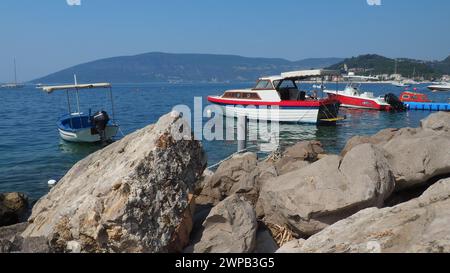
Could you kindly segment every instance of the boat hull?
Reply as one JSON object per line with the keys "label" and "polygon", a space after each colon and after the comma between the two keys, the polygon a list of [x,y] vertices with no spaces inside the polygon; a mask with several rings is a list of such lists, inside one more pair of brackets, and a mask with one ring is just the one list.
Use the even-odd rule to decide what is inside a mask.
{"label": "boat hull", "polygon": [[326,120],[338,119],[339,102],[333,100],[329,100],[324,103],[319,101],[309,102],[288,101],[280,102],[261,102],[231,101],[223,100],[217,97],[208,97],[208,101],[220,107],[224,116],[231,117],[245,116],[251,120],[268,121],[292,123],[305,123],[309,124],[330,123]]}
{"label": "boat hull", "polygon": [[[100,142],[101,140],[100,135],[90,128],[85,128],[74,131],[68,131],[61,128],[58,128],[60,136],[63,140],[70,142],[79,143],[93,143]],[[113,137],[117,135],[118,130],[118,126],[114,125],[108,125],[106,128],[106,139],[110,141]]]}
{"label": "boat hull", "polygon": [[433,91],[439,91],[443,92],[450,91],[450,86],[430,86],[427,88]]}

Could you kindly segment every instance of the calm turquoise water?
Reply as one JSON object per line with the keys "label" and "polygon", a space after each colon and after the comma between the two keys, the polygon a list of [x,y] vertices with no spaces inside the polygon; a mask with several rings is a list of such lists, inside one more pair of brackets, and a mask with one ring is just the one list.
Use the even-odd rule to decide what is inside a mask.
{"label": "calm turquoise water", "polygon": [[[21,90],[0,90],[0,192],[15,191],[25,192],[33,198],[38,198],[48,192],[47,180],[61,178],[76,162],[100,148],[99,146],[74,144],[70,144],[60,140],[56,128],[57,118],[66,113],[66,98],[64,93],[46,94],[36,88],[26,88]],[[220,94],[225,89],[246,87],[250,84],[143,84],[141,85],[114,85],[114,95],[117,115],[116,117],[125,135],[154,122],[162,115],[171,111],[172,107],[179,104],[193,105],[193,97]],[[299,141],[316,139],[321,141],[329,152],[339,152],[349,138],[355,135],[369,135],[390,127],[417,127],[420,121],[431,113],[416,111],[396,114],[373,111],[341,110],[342,114],[347,115],[347,119],[335,127],[319,127],[307,125],[281,125],[281,144],[285,145]],[[216,141],[203,143],[209,158],[209,164],[213,164],[233,153],[236,149],[236,142]],[[107,100],[107,93],[100,90],[99,92],[83,91],[81,97],[82,111],[86,111],[90,105],[92,109],[106,108],[108,103],[97,103]],[[388,85],[366,84],[362,88],[380,94],[391,92],[399,94],[402,90]],[[419,91],[427,93],[434,101],[448,101],[448,94],[436,94],[426,91],[425,86],[420,86]],[[274,147],[265,140],[252,144],[258,144],[257,151],[268,152]],[[327,87],[334,88],[334,84]]]}

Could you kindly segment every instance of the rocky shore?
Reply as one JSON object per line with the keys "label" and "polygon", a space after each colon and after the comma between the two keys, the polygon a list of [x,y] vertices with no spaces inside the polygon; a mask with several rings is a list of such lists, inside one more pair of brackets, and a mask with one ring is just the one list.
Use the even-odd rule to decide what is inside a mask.
{"label": "rocky shore", "polygon": [[134,133],[77,163],[53,189],[36,203],[28,220],[22,223],[23,211],[20,199],[0,196],[0,227],[0,252],[84,252],[99,253],[120,252],[139,253],[143,252],[236,253],[421,252],[450,252],[450,246],[450,165],[450,113],[439,112],[422,121],[420,128],[386,129],[373,136],[352,137],[340,155],[326,155],[320,142],[301,142],[260,161],[254,153],[239,154],[224,162],[213,172],[206,169],[207,159],[200,142],[191,140],[189,133],[180,138],[179,134],[190,130],[177,113],[166,114],[156,123]]}

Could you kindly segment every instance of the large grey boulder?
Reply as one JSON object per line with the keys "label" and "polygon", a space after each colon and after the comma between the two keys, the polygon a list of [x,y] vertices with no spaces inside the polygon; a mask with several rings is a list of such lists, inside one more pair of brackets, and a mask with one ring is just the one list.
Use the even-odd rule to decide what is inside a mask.
{"label": "large grey boulder", "polygon": [[251,204],[243,198],[234,194],[221,202],[213,208],[206,219],[203,224],[204,229],[200,241],[191,247],[190,251],[197,253],[251,253],[255,248],[256,242],[257,224],[255,212]]}
{"label": "large grey boulder", "polygon": [[[140,130],[78,162],[55,187],[34,206],[27,229],[22,234],[25,240],[32,238],[46,238],[53,252],[167,252],[180,250],[185,246],[176,244],[187,235],[177,235],[177,231],[190,232],[189,227],[192,223],[191,219],[192,201],[189,194],[194,191],[196,183],[205,169],[206,161],[205,155],[200,143],[193,140],[189,127],[178,113],[174,112],[160,118],[157,123]],[[187,227],[181,226],[187,223]]]}
{"label": "large grey boulder", "polygon": [[216,205],[227,197],[235,193],[243,193],[256,199],[259,192],[258,178],[259,174],[257,155],[254,153],[246,153],[242,154],[237,154],[230,159],[223,162],[218,168],[214,174],[205,177],[203,188],[197,199],[197,204],[206,204],[208,203]]}
{"label": "large grey boulder", "polygon": [[431,115],[427,118],[421,121],[421,128],[425,130],[431,130],[438,133],[450,135],[450,112],[439,112]]}
{"label": "large grey boulder", "polygon": [[343,158],[336,156],[328,156],[302,169],[288,173],[263,184],[258,203],[262,204],[265,215],[265,221],[281,225],[287,225],[302,236],[310,236],[330,225],[355,213],[364,208],[382,206],[384,201],[393,192],[395,185],[394,178],[382,151],[371,144],[364,144],[353,149]]}
{"label": "large grey boulder", "polygon": [[23,221],[26,214],[28,210],[28,198],[25,194],[21,193],[13,192],[15,193],[0,193],[0,227],[3,226],[13,225]]}
{"label": "large grey boulder", "polygon": [[373,136],[363,137],[357,136],[350,139],[341,154],[345,155],[353,149],[362,144],[370,143],[375,145],[383,150],[396,179],[396,191],[401,191],[425,185],[430,181],[450,173],[450,113],[444,112],[440,112],[431,115],[425,119],[421,121],[421,127],[417,128],[387,129],[381,131]]}
{"label": "large grey boulder", "polygon": [[291,249],[291,252],[306,252],[310,253],[325,252],[340,252],[365,253],[369,252],[420,253],[450,253],[450,178],[440,181],[431,187],[420,197],[394,207],[381,209],[373,208],[364,210],[327,228],[321,232],[300,243],[296,249]]}
{"label": "large grey boulder", "polygon": [[426,183],[433,178],[450,173],[450,136],[431,134],[424,132],[418,135],[412,136],[399,136],[394,138],[382,146],[386,153],[387,158],[396,179],[396,190],[398,191],[422,185]]}
{"label": "large grey boulder", "polygon": [[26,228],[28,224],[29,223],[21,223],[17,224],[3,227],[0,227],[0,253],[4,253],[17,252],[21,250],[22,239],[20,235]]}

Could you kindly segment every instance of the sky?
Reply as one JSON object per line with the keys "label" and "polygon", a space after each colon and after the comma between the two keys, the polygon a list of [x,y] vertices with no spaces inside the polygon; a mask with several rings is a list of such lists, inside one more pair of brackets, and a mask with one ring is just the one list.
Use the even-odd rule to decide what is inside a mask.
{"label": "sky", "polygon": [[103,58],[152,52],[233,54],[251,57],[273,57],[294,60],[315,57],[348,57],[371,53],[380,54],[389,57],[405,57],[429,60],[440,60],[450,55],[450,1],[445,0],[252,0],[40,0],[0,0],[0,82],[14,81],[13,58],[17,58],[17,65],[19,81],[28,81],[74,65]]}

